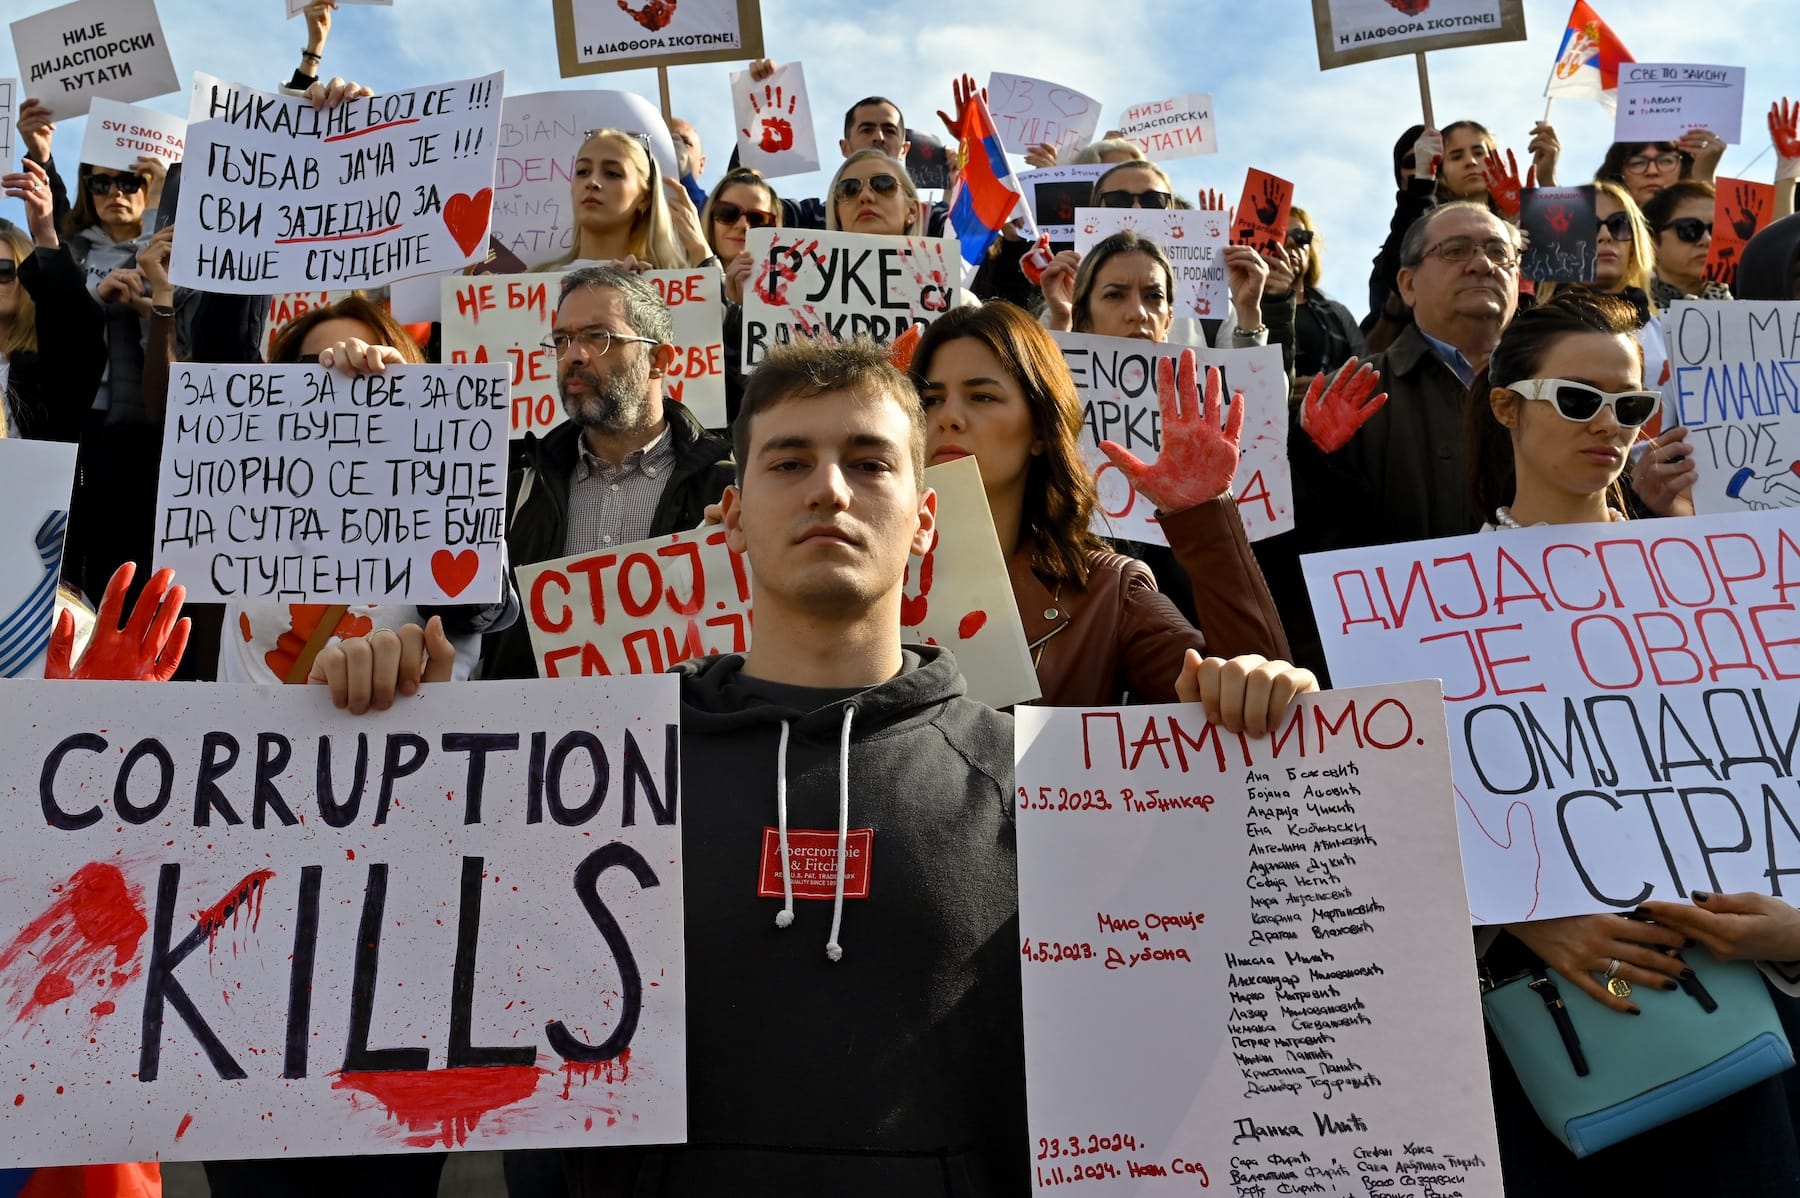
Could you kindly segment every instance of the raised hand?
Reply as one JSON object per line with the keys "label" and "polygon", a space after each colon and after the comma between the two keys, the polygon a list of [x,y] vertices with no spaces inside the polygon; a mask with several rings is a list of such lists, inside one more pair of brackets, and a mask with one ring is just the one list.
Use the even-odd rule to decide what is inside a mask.
{"label": "raised hand", "polygon": [[1072,250],[1064,250],[1057,253],[1044,271],[1040,283],[1046,302],[1047,326],[1051,331],[1072,331],[1073,283],[1080,265],[1080,255]]}
{"label": "raised hand", "polygon": [[52,140],[55,129],[52,112],[40,99],[27,98],[16,113],[16,131],[25,145],[27,156],[40,163],[46,163],[50,160]]}
{"label": "raised hand", "polygon": [[986,88],[978,88],[973,77],[966,73],[952,83],[955,112],[954,118],[939,109],[938,114],[953,139],[958,142],[962,140],[970,106],[978,94],[984,105],[988,100]]}
{"label": "raised hand", "polygon": [[[1772,142],[1778,156],[1776,179],[1781,180],[1800,178],[1800,105],[1784,98],[1769,108],[1768,123]],[[24,127],[22,118],[20,126],[22,132]]]}
{"label": "raised hand", "polygon": [[1221,427],[1222,379],[1217,367],[1208,367],[1204,406],[1197,386],[1197,357],[1191,348],[1180,354],[1179,365],[1165,358],[1158,361],[1155,373],[1161,420],[1161,450],[1157,461],[1149,466],[1113,441],[1102,441],[1101,450],[1139,492],[1165,514],[1182,511],[1226,493],[1237,469],[1244,414],[1243,395],[1235,392]]}
{"label": "raised hand", "polygon": [[1359,365],[1357,359],[1351,357],[1326,384],[1326,375],[1322,373],[1314,377],[1301,404],[1301,425],[1314,443],[1324,453],[1336,453],[1388,400],[1385,392],[1371,396],[1379,382],[1379,374],[1371,365]]}
{"label": "raised hand", "polygon": [[1555,185],[1557,163],[1560,157],[1561,145],[1553,126],[1541,120],[1534,125],[1527,149],[1532,158],[1532,166],[1536,173],[1538,184],[1546,187]]}
{"label": "raised hand", "polygon": [[1507,150],[1505,166],[1501,162],[1498,153],[1490,155],[1483,160],[1490,197],[1503,217],[1516,220],[1520,212],[1522,187],[1537,187],[1536,166],[1528,169],[1526,180],[1522,182],[1519,175],[1517,162],[1512,150]]}
{"label": "raised hand", "polygon": [[1272,244],[1265,250],[1259,251],[1268,268],[1264,294],[1269,298],[1286,298],[1293,290],[1301,268],[1298,254],[1290,254],[1285,246]]}
{"label": "raised hand", "polygon": [[60,243],[53,221],[53,200],[46,170],[32,157],[22,161],[22,169],[0,177],[0,188],[7,197],[21,201],[25,209],[28,227],[35,245],[54,250]]}
{"label": "raised hand", "polygon": [[1032,145],[1028,148],[1025,156],[1027,164],[1034,169],[1041,169],[1056,166],[1059,160],[1059,153],[1057,147],[1051,143],[1045,142]]}
{"label": "raised hand", "polygon": [[[1228,212],[1228,200],[1225,194],[1213,189],[1204,189],[1198,193],[1197,206],[1198,210]],[[1233,219],[1228,216],[1228,223]]]}
{"label": "raised hand", "polygon": [[1440,132],[1433,128],[1427,127],[1415,142],[1413,150],[1414,167],[1418,178],[1435,178],[1439,172],[1443,160],[1444,146],[1443,138]]}
{"label": "raised hand", "polygon": [[1726,149],[1725,142],[1707,130],[1695,129],[1687,132],[1676,143],[1679,151],[1688,155],[1693,159],[1693,167],[1689,177],[1698,181],[1711,183],[1715,179],[1717,167]]}
{"label": "raised hand", "polygon": [[114,573],[103,595],[92,636],[78,661],[71,662],[74,642],[74,618],[67,609],[59,615],[47,652],[45,678],[140,681],[167,681],[175,672],[188,641],[191,621],[180,616],[186,588],[172,584],[174,570],[166,568],[153,575],[136,601],[130,617],[122,628],[120,623],[125,597],[135,573],[135,563],[125,562]]}

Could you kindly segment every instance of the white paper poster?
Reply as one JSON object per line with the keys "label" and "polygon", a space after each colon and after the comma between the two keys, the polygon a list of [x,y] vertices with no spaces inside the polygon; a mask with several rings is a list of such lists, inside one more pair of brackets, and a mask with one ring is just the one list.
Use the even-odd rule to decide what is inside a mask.
{"label": "white paper poster", "polygon": [[752,59],[762,56],[762,36],[757,3],[732,0],[581,0],[553,0],[561,75],[565,77],[642,66],[689,62]]}
{"label": "white paper poster", "polygon": [[[391,6],[394,0],[334,0],[337,5],[368,5]],[[292,18],[302,13],[310,0],[286,0],[288,11],[288,16]]]}
{"label": "white paper poster", "polygon": [[820,164],[815,128],[801,63],[796,61],[779,65],[772,76],[760,82],[753,81],[748,70],[730,74],[740,164],[771,178],[817,171]]}
{"label": "white paper poster", "polygon": [[572,196],[574,162],[587,131],[609,127],[649,136],[651,152],[665,177],[676,178],[677,162],[673,141],[655,104],[635,94],[617,91],[581,90],[506,96],[503,103],[494,181],[493,234],[533,270],[566,257],[574,246],[574,210]]}
{"label": "white paper poster", "polygon": [[1108,163],[1061,165],[1022,172],[1017,176],[1024,191],[1025,200],[1041,233],[1058,243],[1074,241],[1076,210],[1092,205],[1093,185],[1098,178],[1112,168]]}
{"label": "white paper poster", "polygon": [[184,170],[170,277],[178,285],[234,294],[376,286],[411,276],[438,273],[483,260],[487,246],[503,75],[494,75],[346,101],[334,109],[320,110],[304,99],[265,93],[197,73],[189,126],[193,170]]}
{"label": "white paper poster", "polygon": [[1692,64],[1627,63],[1619,65],[1615,140],[1638,143],[1678,140],[1690,130],[1705,129],[1730,145],[1742,141],[1742,120],[1745,97],[1745,68]]}
{"label": "white paper poster", "polygon": [[10,740],[0,784],[0,993],[9,1009],[0,1054],[13,1095],[0,1135],[0,1165],[38,1166],[148,1159],[195,1160],[679,1142],[686,1137],[686,1053],[677,689],[673,677],[437,686],[364,718],[333,710],[323,687],[20,683],[0,689]]}
{"label": "white paper poster", "polygon": [[864,335],[886,345],[913,326],[929,324],[952,305],[961,275],[960,249],[955,238],[897,237],[803,229],[767,228],[749,230],[745,247],[753,263],[743,305],[743,369],[747,375],[773,345],[790,343],[797,338],[845,340]]}
{"label": "white paper poster", "polygon": [[20,97],[15,79],[0,78],[0,160],[10,164],[14,157],[14,149],[16,138],[15,126]]}
{"label": "white paper poster", "polygon": [[1205,94],[1184,94],[1173,98],[1129,106],[1119,119],[1119,128],[1126,139],[1138,145],[1149,160],[1158,161],[1215,153],[1218,149],[1212,96]]}
{"label": "white paper poster", "polygon": [[156,518],[155,563],[173,567],[196,602],[269,601],[295,603],[494,603],[500,596],[510,386],[503,368],[390,365],[383,374],[353,375],[312,365],[178,365],[172,368]]}
{"label": "white paper poster", "polygon": [[1664,392],[1663,427],[1686,426],[1699,478],[1692,491],[1696,512],[1705,513],[1800,507],[1800,301],[1679,301],[1662,315],[1671,371]]}
{"label": "white paper poster", "polygon": [[73,443],[0,437],[0,468],[6,481],[4,515],[0,517],[0,534],[5,537],[0,576],[0,679],[41,678],[53,622],[75,467],[76,447]]}
{"label": "white paper poster", "polygon": [[1229,312],[1230,293],[1223,253],[1231,230],[1226,212],[1193,209],[1105,208],[1078,208],[1073,247],[1084,256],[1097,244],[1117,232],[1130,230],[1160,246],[1169,258],[1175,274],[1174,317],[1218,320]]}
{"label": "white paper poster", "polygon": [[1329,69],[1380,58],[1498,42],[1525,40],[1524,0],[1312,0],[1316,45],[1321,69]]}
{"label": "white paper poster", "polygon": [[1471,937],[1462,916],[1443,704],[1433,682],[1305,696],[1273,735],[1254,742],[1207,725],[1199,705],[1082,710],[1023,707],[1016,713],[1020,922],[1030,1156],[1035,1192],[1110,1195],[1194,1194],[1437,1195],[1498,1198],[1503,1194]]}
{"label": "white paper poster", "polygon": [[1177,362],[1184,349],[1192,348],[1197,356],[1197,379],[1203,399],[1207,366],[1221,368],[1224,405],[1228,408],[1234,392],[1242,392],[1246,407],[1233,490],[1248,538],[1255,541],[1294,528],[1292,482],[1287,453],[1288,420],[1287,383],[1278,346],[1223,350],[1072,333],[1053,333],[1082,397],[1085,418],[1080,440],[1084,459],[1095,472],[1100,501],[1092,529],[1100,535],[1161,545],[1168,543],[1150,502],[1139,495],[1099,448],[1102,441],[1111,440],[1149,464],[1161,453],[1162,421],[1155,380],[1156,362],[1164,359]]}
{"label": "white paper poster", "polygon": [[1648,899],[1682,901],[1693,889],[1793,896],[1800,867],[1800,801],[1794,796],[1794,728],[1800,717],[1800,615],[1788,595],[1800,570],[1800,514],[1772,511],[1665,521],[1550,526],[1309,556],[1302,563],[1334,683],[1353,686],[1422,677],[1442,679],[1448,705],[1464,867],[1474,922],[1495,923],[1627,910]]}
{"label": "white paper poster", "polygon": [[[693,657],[747,651],[752,640],[751,570],[747,559],[730,551],[723,527],[709,527],[586,555],[515,568],[540,675],[548,678],[662,671]],[[970,698],[1000,708],[1039,697],[1037,679],[974,459],[965,459],[926,469],[926,483],[938,492],[939,528],[932,549],[909,562],[901,620],[904,641],[950,647],[969,686]]]}
{"label": "white paper poster", "polygon": [[154,157],[169,165],[182,160],[187,121],[158,110],[97,97],[92,103],[86,127],[80,161],[86,164],[121,170],[132,170],[139,157]]}
{"label": "white paper poster", "polygon": [[1094,141],[1101,110],[1099,101],[1069,87],[1039,79],[993,71],[987,85],[989,109],[1006,152],[1023,156],[1034,144],[1049,143],[1061,152],[1078,149]]}
{"label": "white paper poster", "polygon": [[123,101],[145,100],[179,90],[180,85],[153,0],[78,0],[13,21],[10,26],[23,95],[37,97],[49,107],[59,122],[85,115],[96,96]]}

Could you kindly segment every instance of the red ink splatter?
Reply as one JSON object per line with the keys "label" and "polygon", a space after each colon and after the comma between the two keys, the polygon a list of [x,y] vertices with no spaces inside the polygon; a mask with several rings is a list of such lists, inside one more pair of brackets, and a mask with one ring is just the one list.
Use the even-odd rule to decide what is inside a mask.
{"label": "red ink splatter", "polygon": [[22,1106],[25,1100],[25,1097],[21,1092],[15,1096],[13,1105],[16,1107],[18,1106]]}
{"label": "red ink splatter", "polygon": [[95,1004],[89,1012],[97,1016],[105,1016],[116,1012],[116,1006],[111,1000],[106,1000]]}
{"label": "red ink splatter", "polygon": [[584,1087],[597,1078],[609,1085],[622,1083],[629,1080],[631,1050],[627,1047],[614,1059],[598,1062],[564,1062],[563,1069],[565,1079],[561,1098],[570,1099],[574,1080],[579,1077]]}
{"label": "red ink splatter", "polygon": [[966,614],[959,623],[958,628],[959,637],[964,640],[969,639],[978,633],[986,624],[988,617],[986,612],[982,610],[975,610]]}
{"label": "red ink splatter", "polygon": [[175,1140],[179,1141],[191,1126],[193,1122],[193,1115],[186,1112],[180,1121],[174,1135]]}
{"label": "red ink splatter", "polygon": [[353,849],[345,849],[347,861],[355,861],[355,854]]}
{"label": "red ink splatter", "polygon": [[405,1143],[415,1147],[464,1145],[485,1114],[529,1098],[547,1071],[533,1066],[498,1066],[494,1067],[465,1067],[424,1071],[393,1071],[338,1074],[332,1088],[366,1094],[386,1109],[388,1115],[410,1131]]}
{"label": "red ink splatter", "polygon": [[216,903],[198,913],[194,918],[209,934],[209,952],[228,918],[236,929],[240,910],[248,906],[250,930],[254,932],[260,920],[263,892],[267,882],[275,876],[273,870],[261,869],[247,875]]}
{"label": "red ink splatter", "polygon": [[18,1022],[27,1021],[41,1006],[72,996],[76,980],[103,976],[110,966],[113,987],[135,978],[141,966],[135,961],[140,940],[149,928],[142,909],[142,889],[128,886],[118,866],[102,863],[85,864],[59,890],[63,896],[28,925],[0,952],[0,974],[8,974],[9,1004],[19,1009]]}
{"label": "red ink splatter", "polygon": [[648,31],[656,32],[666,27],[676,11],[678,0],[650,0],[640,9],[633,10],[624,0],[618,0],[618,7]]}
{"label": "red ink splatter", "polygon": [[917,595],[912,594],[912,563],[909,559],[905,581],[907,593],[901,597],[901,625],[907,628],[917,627],[927,617],[928,597],[933,585],[935,562],[936,534],[934,530],[932,544],[919,563],[918,586]]}

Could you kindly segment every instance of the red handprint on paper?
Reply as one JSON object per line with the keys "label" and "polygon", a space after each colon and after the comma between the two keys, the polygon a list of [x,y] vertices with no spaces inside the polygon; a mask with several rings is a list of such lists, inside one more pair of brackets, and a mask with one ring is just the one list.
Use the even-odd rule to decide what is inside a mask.
{"label": "red handprint on paper", "polygon": [[1571,214],[1565,205],[1559,203],[1546,208],[1544,212],[1544,220],[1552,230],[1559,234],[1567,232],[1571,223]]}
{"label": "red handprint on paper", "polygon": [[1747,242],[1757,233],[1762,211],[1762,198],[1758,187],[1750,184],[1740,184],[1736,189],[1737,215],[1730,217],[1730,222],[1739,239]]}
{"label": "red handprint on paper", "polygon": [[782,86],[765,86],[762,90],[763,96],[760,102],[755,91],[751,91],[749,98],[753,111],[752,124],[760,123],[760,132],[754,135],[749,127],[741,130],[743,136],[756,138],[761,151],[772,153],[791,149],[794,143],[793,123],[787,118],[795,113],[798,95],[785,96],[785,116],[783,112],[784,95]]}
{"label": "red handprint on paper", "polygon": [[1169,240],[1180,241],[1185,238],[1185,226],[1178,223],[1172,223],[1165,233]]}
{"label": "red handprint on paper", "polygon": [[1402,13],[1411,16],[1416,16],[1428,9],[1430,4],[1431,0],[1387,0],[1390,6]]}
{"label": "red handprint on paper", "polygon": [[618,0],[618,8],[647,30],[654,32],[665,28],[670,22],[677,8],[678,0],[650,0],[640,9],[632,9],[626,0]]}
{"label": "red handprint on paper", "polygon": [[784,305],[787,301],[786,292],[787,284],[795,280],[806,257],[817,250],[819,244],[816,239],[807,245],[773,246],[768,259],[764,261],[753,285],[754,291],[764,302],[774,305]]}

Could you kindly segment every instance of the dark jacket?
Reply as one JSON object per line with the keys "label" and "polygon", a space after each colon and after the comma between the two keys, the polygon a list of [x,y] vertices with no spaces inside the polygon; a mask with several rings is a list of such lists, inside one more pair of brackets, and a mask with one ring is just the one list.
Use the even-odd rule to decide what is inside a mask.
{"label": "dark jacket", "polygon": [[1379,318],[1389,295],[1396,289],[1401,247],[1405,234],[1415,221],[1436,206],[1436,182],[1430,178],[1416,179],[1408,186],[1395,192],[1395,208],[1388,235],[1374,260],[1369,282],[1370,311],[1360,325],[1366,334]]}
{"label": "dark jacket", "polygon": [[20,281],[36,307],[37,350],[21,352],[12,358],[9,373],[10,413],[17,418],[16,436],[77,442],[106,363],[105,321],[101,307],[87,291],[85,274],[65,243],[54,250],[39,248],[17,265]]}
{"label": "dark jacket", "polygon": [[1800,213],[1773,222],[1755,235],[1745,247],[1739,264],[1734,291],[1738,299],[1769,300],[1788,300],[1796,297],[1792,269],[1800,246]]}
{"label": "dark jacket", "polygon": [[1362,331],[1346,306],[1326,296],[1316,288],[1308,288],[1298,306],[1295,322],[1295,344],[1291,368],[1297,383],[1323,372],[1334,371],[1352,356],[1360,358],[1367,355],[1367,346]]}
{"label": "dark jacket", "polygon": [[[850,696],[771,684],[743,675],[740,655],[703,658],[682,664],[682,830],[688,1018],[688,1142],[678,1147],[574,1151],[565,1155],[572,1195],[713,1196],[856,1195],[861,1198],[1028,1193],[1011,719],[964,697],[964,682],[947,650],[912,646],[897,677]],[[789,927],[776,926],[784,899],[757,897],[766,830],[777,828],[777,777],[785,777],[788,830],[870,829],[867,898],[846,898],[836,939],[842,959],[828,959],[834,902],[796,898]],[[839,774],[840,737],[850,731],[848,774]],[[784,761],[777,748],[783,723],[790,728]]]}
{"label": "dark jacket", "polygon": [[[526,565],[563,558],[568,519],[568,487],[579,456],[580,425],[567,421],[540,438],[528,432],[516,446],[508,486],[508,522],[506,540],[512,565]],[[676,465],[668,477],[648,534],[653,537],[700,526],[706,505],[717,502],[734,477],[730,442],[703,430],[686,406],[665,402],[664,410],[673,444]],[[538,676],[526,621],[522,621],[484,639],[480,677],[520,679]]]}

